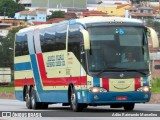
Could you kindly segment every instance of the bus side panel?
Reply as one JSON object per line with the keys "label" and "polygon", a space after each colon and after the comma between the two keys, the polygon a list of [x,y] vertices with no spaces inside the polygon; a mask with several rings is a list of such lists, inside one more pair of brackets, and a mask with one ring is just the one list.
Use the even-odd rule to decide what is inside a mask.
{"label": "bus side panel", "polygon": [[15,93],[15,98],[18,100],[23,101],[23,91],[20,91],[16,90]]}
{"label": "bus side panel", "polygon": [[68,57],[67,72],[67,76],[68,74],[71,78],[74,77],[72,78],[76,77],[78,79],[76,80],[78,84],[75,84],[74,80],[73,82],[71,80],[71,83],[73,83],[76,91],[79,104],[80,103],[85,103],[87,99],[87,93],[85,92],[87,85],[87,78],[86,73],[84,69],[80,63],[80,62],[74,54],[73,52],[68,52]]}
{"label": "bus side panel", "polygon": [[29,55],[24,55],[26,56],[15,57],[14,70],[14,79],[15,93],[16,99],[21,100],[23,100],[23,90],[25,85],[30,86],[30,85],[34,85],[34,83],[32,69]]}

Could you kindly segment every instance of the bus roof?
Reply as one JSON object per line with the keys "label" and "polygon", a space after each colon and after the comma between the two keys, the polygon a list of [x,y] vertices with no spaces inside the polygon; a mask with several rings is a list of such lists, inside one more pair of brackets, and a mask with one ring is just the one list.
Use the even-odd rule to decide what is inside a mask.
{"label": "bus roof", "polygon": [[32,31],[36,29],[41,29],[51,26],[51,24],[41,24],[43,25],[30,26],[26,28],[24,28],[18,31],[20,32],[16,33],[19,34]]}
{"label": "bus roof", "polygon": [[136,19],[127,18],[121,17],[110,17],[96,16],[90,16],[92,17],[88,17],[72,20],[70,22],[71,24],[78,23],[80,23],[84,25],[91,23],[95,23],[106,22],[121,22],[130,23],[134,23],[143,24],[143,21]]}
{"label": "bus roof", "polygon": [[[77,19],[69,20],[70,25],[71,24],[74,24],[79,23],[83,25],[83,26],[87,26],[85,25],[95,23],[112,22],[120,22],[131,23],[140,24],[144,24],[143,21],[136,19],[127,18],[121,17],[111,17],[95,16],[90,16],[92,17],[88,17]],[[24,28],[20,30],[19,31],[17,34],[26,33],[24,32],[29,32],[33,31],[37,29],[42,29],[47,27],[56,26],[61,24],[65,24],[68,23],[68,21],[63,21],[59,23],[48,24],[44,24],[40,25],[32,26],[25,28]]]}

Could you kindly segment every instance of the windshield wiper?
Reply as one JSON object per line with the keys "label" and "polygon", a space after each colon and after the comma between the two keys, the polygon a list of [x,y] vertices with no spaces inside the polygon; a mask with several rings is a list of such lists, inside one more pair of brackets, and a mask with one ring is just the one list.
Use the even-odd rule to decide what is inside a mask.
{"label": "windshield wiper", "polygon": [[99,75],[100,75],[105,71],[107,70],[105,69],[104,69],[99,72],[98,73],[96,76],[99,77]]}
{"label": "windshield wiper", "polygon": [[113,67],[110,67],[106,69],[103,69],[99,72],[98,73],[96,76],[99,77],[103,72],[108,71],[115,71],[113,72],[117,71],[117,72],[126,70],[126,68]]}
{"label": "windshield wiper", "polygon": [[109,67],[106,69],[113,70],[125,70],[129,68],[127,68],[115,67]]}
{"label": "windshield wiper", "polygon": [[137,72],[143,75],[148,75],[146,73],[141,71],[142,70],[131,69],[133,70],[126,70],[129,71]]}

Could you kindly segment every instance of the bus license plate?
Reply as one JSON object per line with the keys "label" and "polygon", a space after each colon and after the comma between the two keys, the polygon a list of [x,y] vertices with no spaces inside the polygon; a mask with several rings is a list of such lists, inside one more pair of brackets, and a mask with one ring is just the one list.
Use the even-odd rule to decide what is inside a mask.
{"label": "bus license plate", "polygon": [[116,100],[127,100],[127,96],[118,96],[117,95]]}

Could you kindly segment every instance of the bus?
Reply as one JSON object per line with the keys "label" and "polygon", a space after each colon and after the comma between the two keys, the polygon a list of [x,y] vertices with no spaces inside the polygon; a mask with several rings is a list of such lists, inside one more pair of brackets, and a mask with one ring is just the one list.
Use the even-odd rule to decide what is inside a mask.
{"label": "bus", "polygon": [[[152,37],[152,45],[154,48],[158,47],[158,40],[156,32],[152,28],[146,27],[142,21],[134,19],[115,17],[102,17],[99,16],[95,17],[87,17],[79,19],[75,19],[52,24],[33,26],[19,30],[16,34],[14,66],[14,77],[15,93],[16,99],[21,100],[26,102],[26,107],[29,109],[46,109],[51,104],[62,103],[63,106],[70,106],[73,111],[76,112],[81,111],[89,106],[109,105],[112,108],[124,108],[124,110],[133,110],[136,103],[145,103],[149,101],[151,96],[151,78],[149,54],[148,41],[148,36]],[[135,60],[133,61],[122,61],[128,57],[128,53],[131,53]]]}

